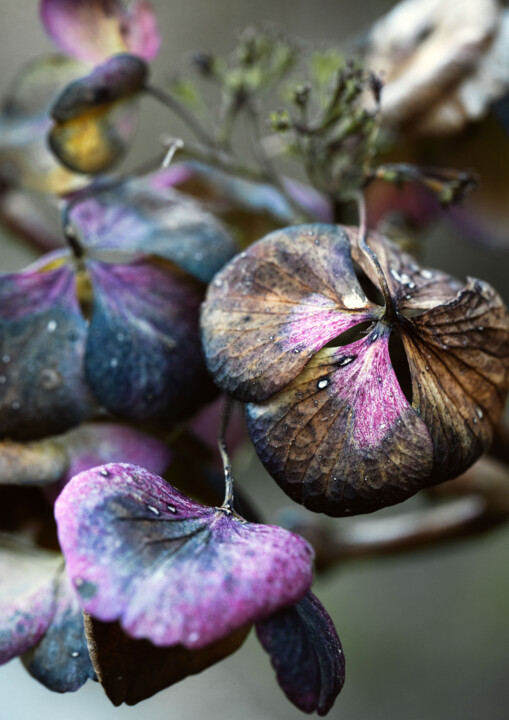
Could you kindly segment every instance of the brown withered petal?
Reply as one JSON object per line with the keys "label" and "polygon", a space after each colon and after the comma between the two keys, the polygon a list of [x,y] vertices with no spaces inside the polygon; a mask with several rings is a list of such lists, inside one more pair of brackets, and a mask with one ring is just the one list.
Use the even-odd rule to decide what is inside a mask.
{"label": "brown withered petal", "polygon": [[230,655],[242,645],[248,634],[251,626],[244,627],[204,648],[197,650],[190,650],[181,645],[169,647],[158,647],[146,640],[138,640],[131,638],[125,634],[117,622],[103,623],[84,613],[86,632],[90,655],[97,676],[111,702],[116,706],[123,704],[134,705],[190,675],[194,675]]}
{"label": "brown withered petal", "polygon": [[401,335],[407,354],[412,380],[412,406],[425,422],[433,440],[434,465],[432,481],[436,482],[454,477],[471,465],[491,444],[494,428],[502,413],[509,388],[509,318],[506,309],[497,293],[487,283],[469,278],[467,285],[451,300],[412,318],[407,318],[401,327]]}
{"label": "brown withered petal", "polygon": [[247,405],[248,428],[259,457],[282,487],[293,499],[311,509],[335,516],[372,511],[404,500],[421,488],[432,467],[432,443],[426,426],[410,406],[402,392],[391,365],[388,350],[389,330],[380,323],[367,337],[343,347],[323,349],[314,356],[295,380],[263,404]]}
{"label": "brown withered petal", "polygon": [[0,484],[27,485],[43,485],[57,481],[62,477],[66,470],[69,462],[66,450],[54,440],[45,440],[23,443],[3,439],[0,443]]}
{"label": "brown withered petal", "polygon": [[368,301],[355,276],[348,237],[343,229],[328,225],[315,224],[294,227],[272,233],[236,257],[217,275],[209,287],[201,318],[203,341],[208,366],[217,384],[226,392],[244,401],[264,401],[288,384],[303,368],[312,356],[329,341],[359,323],[377,317],[381,310]]}
{"label": "brown withered petal", "polygon": [[[454,297],[464,285],[455,278],[439,270],[424,268],[417,263],[415,258],[399,249],[395,243],[376,232],[370,232],[367,239],[367,243],[377,256],[383,269],[392,296],[395,301],[400,312],[427,309],[448,301]],[[374,284],[378,286],[378,280],[372,264],[359,247],[358,242],[359,231],[357,227],[348,227],[347,231],[351,241],[352,257]]]}
{"label": "brown withered petal", "polygon": [[[202,311],[203,338],[209,367],[217,383],[236,398],[247,401],[248,429],[262,462],[288,494],[311,509],[335,516],[370,511],[402,501],[423,487],[452,478],[464,471],[489,447],[509,389],[509,315],[495,291],[488,284],[472,279],[463,287],[456,279],[437,271],[420,268],[415,261],[379,235],[370,234],[368,241],[380,264],[377,272],[369,256],[357,246],[358,231],[323,225],[310,225],[282,230],[266,237],[225,267],[218,276]],[[382,293],[377,273],[384,274],[391,299],[386,308],[369,303],[359,289],[350,254]],[[337,338],[346,330],[371,320],[369,329],[357,328],[357,339]],[[399,352],[397,343],[389,349],[389,338],[395,334],[402,340]],[[334,339],[339,347],[324,347]]]}

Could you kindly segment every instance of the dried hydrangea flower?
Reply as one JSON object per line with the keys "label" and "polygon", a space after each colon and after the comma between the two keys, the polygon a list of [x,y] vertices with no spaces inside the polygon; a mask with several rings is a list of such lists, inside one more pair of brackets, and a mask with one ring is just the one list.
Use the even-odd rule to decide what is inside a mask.
{"label": "dried hydrangea flower", "polygon": [[[357,231],[319,224],[289,228],[271,234],[232,260],[211,282],[202,313],[202,332],[208,367],[220,389],[247,403],[248,428],[256,450],[270,473],[292,498],[314,510],[336,516],[370,511],[405,500],[424,486],[455,477],[475,461],[491,442],[493,429],[502,412],[508,389],[509,316],[500,298],[488,284],[470,278],[465,286],[444,273],[423,269],[380,236],[371,236],[369,253],[360,252],[356,239]],[[402,339],[412,386],[403,390],[389,354],[389,339],[396,334]],[[385,307],[368,299],[356,276],[352,256],[384,294]],[[357,339],[340,335],[361,325]]]}

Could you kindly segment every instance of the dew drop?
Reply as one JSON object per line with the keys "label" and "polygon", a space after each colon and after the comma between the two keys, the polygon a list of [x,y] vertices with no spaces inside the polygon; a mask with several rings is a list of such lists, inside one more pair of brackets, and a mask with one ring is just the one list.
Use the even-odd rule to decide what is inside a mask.
{"label": "dew drop", "polygon": [[112,358],[110,361],[110,367],[114,368],[118,366],[118,359],[116,358]]}
{"label": "dew drop", "polygon": [[326,378],[321,380],[317,383],[318,389],[322,390],[326,388],[329,384],[330,381]]}
{"label": "dew drop", "polygon": [[272,334],[270,337],[269,335],[269,340],[274,340],[274,336]]}
{"label": "dew drop", "polygon": [[108,470],[104,469],[101,469],[99,472],[100,475],[104,477],[109,477],[110,474]]}
{"label": "dew drop", "polygon": [[478,419],[475,417],[473,417],[473,423],[476,424],[478,423]]}
{"label": "dew drop", "polygon": [[2,357],[2,361],[4,364],[8,364],[11,360],[11,359],[10,355],[6,354],[5,353]]}
{"label": "dew drop", "polygon": [[78,658],[80,654],[78,651],[74,651],[70,653],[70,654],[72,658]]}
{"label": "dew drop", "polygon": [[377,376],[377,379],[378,383],[382,383],[382,378],[381,376]]}
{"label": "dew drop", "polygon": [[416,287],[416,286],[415,282],[411,281],[410,280],[407,284],[410,289],[415,289]]}
{"label": "dew drop", "polygon": [[356,358],[351,356],[350,356],[346,356],[339,359],[336,364],[340,367],[343,367],[351,363]]}
{"label": "dew drop", "polygon": [[483,418],[483,410],[482,412],[481,408],[477,407],[476,409],[476,413],[480,420],[481,419]]}
{"label": "dew drop", "polygon": [[432,272],[428,270],[421,270],[420,274],[423,278],[427,279],[431,279],[433,276]]}
{"label": "dew drop", "polygon": [[160,512],[156,507],[149,505],[148,504],[147,509],[156,515],[160,515]]}
{"label": "dew drop", "polygon": [[214,280],[214,285],[217,287],[221,287],[223,283],[224,282],[220,279],[218,278]]}
{"label": "dew drop", "polygon": [[50,320],[47,325],[47,331],[50,333],[54,333],[57,328],[57,322],[54,320]]}
{"label": "dew drop", "polygon": [[410,294],[406,294],[405,297],[405,299],[409,300],[410,298],[411,300],[411,296]]}
{"label": "dew drop", "polygon": [[478,329],[478,331],[482,332],[484,330],[484,326],[479,325],[477,329]]}
{"label": "dew drop", "polygon": [[191,632],[189,636],[189,642],[193,643],[197,641],[199,638],[199,634],[196,632]]}
{"label": "dew drop", "polygon": [[175,506],[168,504],[167,505],[167,510],[172,513],[175,514],[177,513],[177,510]]}

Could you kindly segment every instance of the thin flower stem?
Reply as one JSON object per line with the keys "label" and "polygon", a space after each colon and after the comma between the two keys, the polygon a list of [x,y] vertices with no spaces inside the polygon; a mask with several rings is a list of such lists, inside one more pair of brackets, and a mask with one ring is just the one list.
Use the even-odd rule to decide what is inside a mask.
{"label": "thin flower stem", "polygon": [[231,403],[227,400],[224,401],[218,443],[224,469],[225,493],[222,509],[232,513],[234,509],[233,505],[234,501],[233,480],[231,468],[231,464],[226,445],[226,433],[231,415]]}
{"label": "thin flower stem", "polygon": [[207,145],[214,145],[213,139],[201,124],[193,113],[189,111],[187,107],[171,94],[167,91],[155,86],[147,85],[145,91],[175,113],[179,117],[201,142]]}
{"label": "thin flower stem", "polygon": [[369,259],[375,271],[385,303],[385,319],[390,322],[396,319],[397,313],[386,278],[377,256],[373,250],[367,245],[367,220],[366,205],[364,195],[362,191],[356,193],[356,199],[359,216],[359,234],[358,243],[361,250]]}

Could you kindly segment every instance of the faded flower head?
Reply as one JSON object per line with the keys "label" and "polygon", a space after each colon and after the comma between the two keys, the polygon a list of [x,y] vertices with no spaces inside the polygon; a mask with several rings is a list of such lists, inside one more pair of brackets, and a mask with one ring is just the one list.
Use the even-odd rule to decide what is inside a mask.
{"label": "faded flower head", "polygon": [[[379,235],[371,235],[368,242],[380,265],[358,246],[356,230],[319,224],[290,228],[270,234],[230,262],[212,281],[202,312],[202,333],[208,366],[217,384],[226,392],[247,403],[248,428],[257,452],[268,470],[290,496],[311,509],[336,516],[369,511],[404,500],[425,486],[458,476],[490,445],[494,426],[501,415],[508,389],[509,316],[498,295],[488,284],[470,278],[466,285],[443,273],[421,268],[413,260]],[[356,275],[354,261],[384,296],[381,305],[368,298]],[[399,338],[399,361],[392,339]]]}

